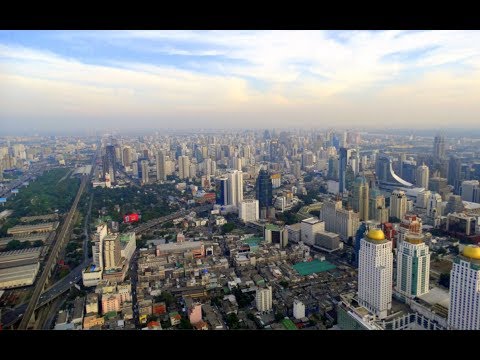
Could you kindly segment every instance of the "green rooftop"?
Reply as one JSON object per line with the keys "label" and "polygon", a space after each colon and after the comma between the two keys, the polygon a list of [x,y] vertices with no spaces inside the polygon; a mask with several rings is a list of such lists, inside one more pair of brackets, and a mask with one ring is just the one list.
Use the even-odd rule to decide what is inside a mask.
{"label": "green rooftop", "polygon": [[309,275],[313,273],[317,273],[326,271],[331,270],[336,268],[336,266],[332,264],[327,261],[320,261],[317,259],[314,260],[309,262],[301,262],[294,265],[293,266],[293,267],[300,275],[304,276]]}
{"label": "green rooftop", "polygon": [[244,243],[249,245],[250,246],[258,246],[259,244],[260,243],[264,241],[264,239],[260,237],[251,237],[244,240]]}
{"label": "green rooftop", "polygon": [[272,224],[266,224],[265,227],[268,230],[275,231],[279,231],[281,230],[279,226]]}
{"label": "green rooftop", "polygon": [[284,318],[281,322],[284,327],[288,330],[298,330],[297,328],[291,319],[285,318]]}
{"label": "green rooftop", "polygon": [[116,316],[117,316],[117,312],[115,311],[109,311],[111,312],[107,312],[104,316],[106,319],[107,320],[108,320]]}

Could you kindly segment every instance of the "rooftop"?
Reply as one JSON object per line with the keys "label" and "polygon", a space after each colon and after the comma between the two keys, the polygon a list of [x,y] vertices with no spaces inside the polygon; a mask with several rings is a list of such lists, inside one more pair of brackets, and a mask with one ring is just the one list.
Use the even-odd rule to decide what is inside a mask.
{"label": "rooftop", "polygon": [[303,276],[313,274],[311,273],[316,273],[323,272],[337,268],[336,267],[336,266],[327,261],[320,261],[316,259],[315,260],[308,262],[301,262],[294,265],[293,266],[293,267],[299,274]]}

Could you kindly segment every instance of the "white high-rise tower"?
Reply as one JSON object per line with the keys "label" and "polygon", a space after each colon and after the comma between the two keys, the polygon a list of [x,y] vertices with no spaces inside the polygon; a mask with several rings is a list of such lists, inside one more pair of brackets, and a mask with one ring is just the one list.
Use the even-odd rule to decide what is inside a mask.
{"label": "white high-rise tower", "polygon": [[233,170],[228,173],[228,204],[231,205],[239,206],[243,199],[243,171]]}
{"label": "white high-rise tower", "polygon": [[422,234],[407,233],[403,241],[399,243],[397,258],[397,275],[396,288],[399,293],[407,297],[411,298],[423,295],[429,292],[430,258],[429,247],[424,243]]}
{"label": "white high-rise tower", "polygon": [[166,180],[166,160],[164,152],[161,149],[157,154],[156,162],[157,170],[157,181],[162,181]]}
{"label": "white high-rise tower", "polygon": [[416,182],[419,187],[422,187],[428,190],[429,176],[429,168],[424,163],[421,167],[420,165],[416,170]]}
{"label": "white high-rise tower", "polygon": [[382,230],[378,229],[371,229],[365,238],[361,239],[361,244],[359,254],[359,263],[358,294],[358,298],[360,305],[366,308],[374,314],[380,319],[385,318],[392,305],[392,287],[393,265],[392,242],[386,239]]}
{"label": "white high-rise tower", "polygon": [[190,166],[190,161],[188,157],[189,156],[181,156],[178,158],[179,174],[179,178],[182,179],[186,179],[190,177],[190,172],[189,174]]}
{"label": "white high-rise tower", "polygon": [[451,329],[464,330],[480,330],[480,247],[476,245],[469,245],[464,247],[462,254],[455,258],[450,278],[450,303],[448,317],[448,324]]}

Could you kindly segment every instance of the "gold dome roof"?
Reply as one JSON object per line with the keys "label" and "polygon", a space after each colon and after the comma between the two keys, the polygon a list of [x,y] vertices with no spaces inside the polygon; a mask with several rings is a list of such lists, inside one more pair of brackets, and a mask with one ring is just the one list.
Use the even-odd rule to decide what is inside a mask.
{"label": "gold dome roof", "polygon": [[463,250],[463,255],[466,257],[474,259],[480,260],[480,247],[476,245],[467,245],[469,246],[465,246]]}
{"label": "gold dome roof", "polygon": [[385,236],[384,232],[380,229],[372,229],[368,231],[367,237],[372,240],[379,240],[377,241],[385,240]]}

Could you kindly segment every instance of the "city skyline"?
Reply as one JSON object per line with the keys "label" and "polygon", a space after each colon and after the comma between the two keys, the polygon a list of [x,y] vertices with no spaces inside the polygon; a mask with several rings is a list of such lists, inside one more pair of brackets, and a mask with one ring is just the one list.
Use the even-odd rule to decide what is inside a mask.
{"label": "city skyline", "polygon": [[4,134],[89,131],[111,129],[118,131],[171,128],[185,129],[198,128],[319,128],[332,126],[374,128],[380,124],[400,129],[413,127],[417,129],[462,127],[469,128],[475,125],[480,102],[480,33],[473,31],[0,31],[0,115]]}

